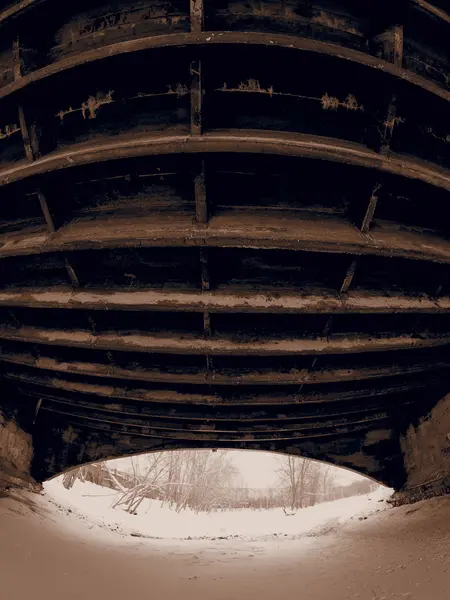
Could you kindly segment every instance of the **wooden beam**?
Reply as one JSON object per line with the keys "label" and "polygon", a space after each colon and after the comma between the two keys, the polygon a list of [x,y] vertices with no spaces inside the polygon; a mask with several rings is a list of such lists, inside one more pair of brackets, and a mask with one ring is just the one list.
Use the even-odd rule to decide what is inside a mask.
{"label": "wooden beam", "polygon": [[153,289],[132,291],[128,288],[114,291],[97,289],[75,290],[55,286],[50,288],[17,288],[0,290],[0,306],[15,307],[92,310],[159,311],[174,311],[224,313],[314,314],[380,314],[403,313],[438,314],[450,312],[450,296],[432,297],[425,294],[410,295],[394,294],[385,295],[381,293],[356,291],[350,292],[343,298],[334,290],[318,290],[314,288],[305,288],[301,294],[285,291],[280,292],[278,288],[268,289],[262,292],[235,287],[231,290],[222,285],[219,291],[188,291],[180,289],[174,289],[170,291]]}
{"label": "wooden beam", "polygon": [[[226,45],[237,44],[242,45],[275,46],[333,57],[365,66],[372,69],[380,70],[380,58],[349,48],[334,44],[300,36],[249,31],[241,32],[225,31],[210,32],[206,31],[198,33],[181,33],[137,38],[119,42],[83,52],[62,59],[24,76],[18,81],[8,84],[0,89],[0,98],[11,95],[38,81],[42,81],[59,73],[94,62],[108,60],[115,56],[145,51],[153,48],[176,47],[184,47],[190,45]],[[388,76],[404,80],[410,85],[419,87],[445,100],[450,100],[450,92],[433,82],[411,71],[401,69],[394,64],[386,61],[382,66],[382,72]]]}

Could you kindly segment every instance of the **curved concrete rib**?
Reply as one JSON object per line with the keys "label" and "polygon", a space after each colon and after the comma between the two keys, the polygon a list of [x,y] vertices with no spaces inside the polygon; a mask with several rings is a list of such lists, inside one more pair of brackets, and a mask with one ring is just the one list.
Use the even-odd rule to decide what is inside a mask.
{"label": "curved concrete rib", "polygon": [[311,314],[327,313],[332,314],[353,314],[368,313],[372,314],[409,313],[431,314],[448,312],[450,308],[450,297],[441,297],[434,299],[424,294],[411,296],[405,295],[386,295],[376,292],[350,292],[343,296],[332,290],[323,291],[309,290],[290,292],[281,292],[277,289],[262,292],[238,291],[228,292],[224,289],[213,291],[157,290],[153,289],[132,291],[126,289],[120,290],[78,290],[70,288],[51,288],[40,288],[0,290],[0,306],[54,309],[59,308],[87,310],[162,311],[174,311],[224,313],[263,313],[284,314],[288,313]]}
{"label": "curved concrete rib", "polygon": [[0,327],[0,339],[38,344],[95,349],[168,354],[253,356],[292,356],[376,352],[438,347],[450,344],[450,337],[438,337],[416,338],[411,335],[377,337],[364,336],[320,338],[311,339],[307,338],[287,339],[266,338],[256,342],[242,341],[235,341],[231,338],[218,336],[208,339],[190,334],[179,335],[127,333],[128,332],[101,333],[97,335],[81,330],[63,330],[23,326],[17,329]]}
{"label": "curved concrete rib", "polygon": [[134,136],[120,135],[111,140],[94,143],[74,145],[72,148],[53,152],[31,163],[23,161],[0,171],[0,185],[2,186],[28,178],[69,168],[113,160],[149,156],[188,153],[209,153],[214,152],[268,154],[330,161],[374,169],[391,174],[420,181],[450,191],[450,171],[418,159],[392,153],[387,155],[377,153],[362,145],[335,138],[298,133],[256,130],[239,130],[232,129],[211,131],[200,136],[192,136],[188,134],[172,134],[161,136],[142,134]]}
{"label": "curved concrete rib", "polygon": [[[200,385],[249,385],[278,386],[329,383],[379,379],[385,377],[400,377],[447,369],[450,365],[448,360],[437,361],[426,363],[414,363],[402,366],[381,364],[375,367],[341,368],[322,370],[294,369],[283,371],[263,371],[245,372],[237,374],[220,372],[208,373],[204,371],[190,372],[163,370],[140,367],[129,369],[109,364],[76,361],[76,360],[59,360],[46,356],[35,357],[31,354],[8,353],[3,350],[0,354],[0,361],[7,363],[63,374],[81,375],[102,379],[107,378],[154,383],[170,383]],[[206,402],[205,396],[176,394],[169,398],[163,393],[155,392],[152,397],[154,402]],[[86,389],[84,385],[71,382],[71,390],[82,393]],[[353,398],[355,392],[346,392],[342,398]],[[262,403],[271,403],[274,399],[266,398]],[[369,396],[373,393],[366,388],[364,395]],[[373,390],[374,394],[391,392]],[[288,397],[285,402],[292,402],[292,398]],[[302,402],[308,401],[302,395]],[[52,378],[52,386],[57,379]],[[341,397],[338,392],[331,397],[337,396]]]}
{"label": "curved concrete rib", "polygon": [[334,424],[329,423],[319,426],[310,423],[304,428],[298,428],[294,430],[285,430],[249,433],[241,432],[233,434],[232,432],[213,433],[206,431],[185,431],[158,429],[133,424],[125,425],[118,421],[110,419],[101,419],[90,416],[84,416],[76,415],[68,411],[58,410],[44,404],[40,410],[68,417],[68,421],[80,419],[87,422],[94,421],[98,427],[107,429],[116,426],[122,435],[128,432],[148,437],[163,438],[168,438],[176,440],[195,440],[228,441],[243,441],[250,440],[261,441],[299,439],[329,435],[340,435],[364,428],[371,428],[376,423],[387,422],[392,417],[387,413],[379,413],[372,419],[368,418],[351,422],[345,422],[339,421]]}
{"label": "curved concrete rib", "polygon": [[63,59],[32,72],[5,86],[0,89],[0,99],[24,89],[32,84],[51,77],[59,73],[87,64],[117,56],[143,51],[155,48],[182,47],[197,45],[227,45],[234,44],[279,47],[308,52],[324,55],[348,61],[384,72],[397,79],[404,80],[445,100],[450,101],[450,92],[445,90],[435,83],[413,72],[396,66],[379,58],[359,51],[334,44],[287,34],[263,33],[252,31],[237,32],[225,31],[206,31],[201,33],[180,33],[146,37],[119,42],[76,54],[70,57]]}

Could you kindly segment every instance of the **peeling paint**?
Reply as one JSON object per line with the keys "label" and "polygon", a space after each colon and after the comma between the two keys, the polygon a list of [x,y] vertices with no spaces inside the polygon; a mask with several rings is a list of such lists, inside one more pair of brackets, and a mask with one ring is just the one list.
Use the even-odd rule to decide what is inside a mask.
{"label": "peeling paint", "polygon": [[341,107],[351,111],[364,111],[364,105],[358,104],[357,100],[353,94],[349,94],[344,101],[340,101],[337,97],[328,95],[326,92],[321,99],[322,107],[326,110],[332,110],[334,111]]}
{"label": "peeling paint", "polygon": [[100,108],[102,105],[113,103],[114,101],[112,97],[115,91],[111,90],[106,93],[104,92],[99,92],[94,96],[90,96],[86,101],[82,103],[80,108],[74,108],[71,106],[65,110],[60,110],[55,116],[59,117],[62,122],[66,115],[76,112],[81,112],[83,119],[95,119]]}
{"label": "peeling paint", "polygon": [[101,106],[107,104],[113,103],[112,94],[115,92],[111,90],[105,94],[103,92],[99,92],[96,96],[90,96],[86,102],[81,105],[83,119],[87,118],[92,119],[96,118],[97,113]]}
{"label": "peeling paint", "polygon": [[336,110],[341,107],[351,111],[357,111],[364,112],[364,106],[358,103],[356,97],[352,94],[348,94],[344,101],[338,100],[340,99],[327,93],[319,97],[295,94],[284,92],[276,92],[272,85],[266,88],[262,86],[259,80],[250,78],[250,79],[240,82],[237,87],[228,87],[226,81],[220,88],[216,88],[216,91],[233,93],[232,92],[256,93],[269,95],[271,97],[275,96],[290,97],[321,102],[322,107],[326,110]]}

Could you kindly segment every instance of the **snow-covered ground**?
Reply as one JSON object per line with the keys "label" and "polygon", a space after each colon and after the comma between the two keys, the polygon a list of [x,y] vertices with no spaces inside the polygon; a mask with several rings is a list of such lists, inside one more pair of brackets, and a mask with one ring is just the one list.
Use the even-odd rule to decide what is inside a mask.
{"label": "snow-covered ground", "polygon": [[282,535],[292,537],[334,530],[345,522],[352,518],[362,518],[374,510],[381,510],[380,504],[391,495],[392,490],[381,488],[372,494],[323,503],[306,509],[300,510],[294,515],[286,516],[282,509],[262,510],[249,510],[245,509],[197,514],[188,510],[177,513],[166,506],[162,507],[159,501],[146,500],[140,505],[137,515],[132,515],[119,508],[112,509],[111,505],[117,496],[113,490],[78,480],[69,491],[62,486],[61,477],[45,483],[45,492],[62,510],[70,508],[76,515],[88,518],[91,523],[128,535],[132,534],[150,537],[179,539],[188,538],[215,538],[236,536],[250,538],[254,538],[273,535]]}
{"label": "snow-covered ground", "polygon": [[[382,502],[362,497],[328,504],[300,512],[294,517],[283,517],[263,511],[244,518],[236,513],[242,532],[254,537],[215,539],[155,539],[126,535],[131,529],[130,519],[137,521],[153,533],[165,523],[177,537],[187,532],[181,521],[197,517],[193,515],[166,515],[158,508],[140,516],[123,516],[122,532],[110,531],[120,519],[91,514],[97,510],[82,492],[83,486],[74,489],[69,507],[59,492],[56,500],[52,484],[44,495],[17,493],[12,498],[0,498],[0,600],[154,600],[291,600],[450,600],[450,497],[445,497],[395,509]],[[202,531],[211,534],[216,531],[224,514],[219,512]],[[231,533],[238,525],[228,513],[223,522]],[[272,536],[274,523],[289,536]],[[98,501],[106,506],[108,500],[104,497]],[[352,504],[356,512],[350,518]],[[179,520],[175,528],[171,518]],[[336,526],[327,526],[331,518]]]}

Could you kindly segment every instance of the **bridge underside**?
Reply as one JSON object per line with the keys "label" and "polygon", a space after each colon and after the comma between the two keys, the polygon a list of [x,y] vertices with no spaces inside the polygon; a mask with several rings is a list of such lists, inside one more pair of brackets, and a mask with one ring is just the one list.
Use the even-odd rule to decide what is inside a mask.
{"label": "bridge underside", "polygon": [[32,0],[11,5],[0,1],[0,464],[4,481],[43,480],[82,462],[143,451],[195,447],[234,447],[296,453],[351,468],[401,490],[447,490],[450,473],[449,435],[450,299],[449,264],[450,119],[449,17],[442,1],[281,0],[277,1],[149,0],[129,2]]}

